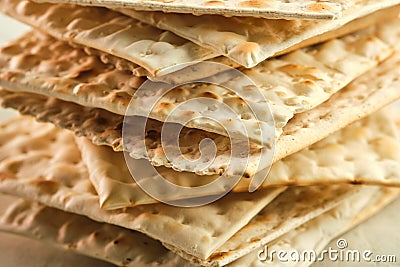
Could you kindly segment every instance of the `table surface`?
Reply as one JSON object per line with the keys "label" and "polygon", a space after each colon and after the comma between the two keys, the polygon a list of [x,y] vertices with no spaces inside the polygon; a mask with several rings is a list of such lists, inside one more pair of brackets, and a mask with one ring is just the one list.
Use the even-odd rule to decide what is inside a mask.
{"label": "table surface", "polygon": [[[400,231],[398,225],[400,221],[400,198],[377,215],[343,235],[341,237],[346,239],[349,245],[349,249],[356,249],[362,251],[367,249],[372,251],[376,255],[397,255],[397,263],[377,264],[372,263],[368,264],[364,262],[356,263],[348,263],[327,261],[314,264],[313,267],[332,266],[400,266]],[[84,267],[88,266],[109,267],[112,265],[69,252],[48,246],[39,242],[8,234],[0,233],[0,267],[17,266],[50,266],[54,267],[71,266],[77,266]],[[4,45],[8,41],[16,38],[30,28],[0,14],[0,23],[2,30],[0,30],[0,45]],[[0,109],[0,122],[18,115],[15,111]],[[336,238],[327,247],[336,248]],[[400,103],[396,103],[396,107],[400,107]]]}

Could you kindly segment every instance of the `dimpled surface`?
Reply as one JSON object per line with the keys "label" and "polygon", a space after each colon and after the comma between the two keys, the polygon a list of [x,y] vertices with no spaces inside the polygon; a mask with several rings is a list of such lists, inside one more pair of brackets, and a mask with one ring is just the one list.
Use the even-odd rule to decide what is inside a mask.
{"label": "dimpled surface", "polygon": [[89,5],[116,7],[130,7],[139,10],[145,10],[152,11],[156,10],[180,13],[207,14],[218,14],[228,16],[251,16],[269,18],[286,18],[331,19],[341,15],[343,9],[347,9],[357,1],[337,0],[330,1],[304,0],[297,1],[269,0],[232,0],[228,1],[214,0],[202,0],[198,1],[180,0],[167,1],[153,0],[147,0],[143,1],[135,0],[121,0],[113,1],[109,0],[101,1],[97,0],[93,1],[81,0],[40,0],[37,2],[52,2],[57,3],[59,2],[74,3]]}
{"label": "dimpled surface", "polygon": [[83,7],[65,4],[40,4],[23,0],[1,0],[0,9],[5,13],[25,23],[41,30],[59,39],[72,42],[100,50],[107,53],[112,54],[144,67],[149,73],[154,75],[158,72],[176,65],[215,57],[216,54],[170,32],[158,29],[121,14],[104,8],[90,7]]}
{"label": "dimpled surface", "polygon": [[[263,208],[285,189],[284,187],[259,191],[255,193],[237,193],[231,194],[211,204],[195,208],[183,208],[162,204],[143,205],[110,211],[102,210],[99,205],[99,198],[91,183],[86,168],[74,164],[79,158],[79,151],[76,147],[73,135],[67,131],[62,131],[50,124],[43,125],[28,118],[20,118],[1,125],[0,142],[0,192],[19,196],[44,203],[49,206],[71,212],[87,216],[95,220],[117,225],[141,232],[153,238],[169,244],[197,257],[206,258],[234,234],[245,225]],[[26,129],[18,134],[20,128]],[[49,150],[47,146],[52,146],[53,150]],[[80,160],[77,164],[83,164]]]}
{"label": "dimpled surface", "polygon": [[[268,20],[260,18],[244,17],[230,17],[228,18],[216,15],[212,15],[196,16],[188,14],[183,14],[156,12],[141,12],[130,9],[119,9],[117,10],[142,21],[173,32],[202,46],[210,49],[217,53],[228,57],[245,67],[250,68],[255,66],[266,59],[281,53],[286,50],[295,47],[305,41],[316,37],[331,31],[334,31],[354,20],[366,16],[384,8],[393,6],[400,3],[400,0],[386,0],[382,1],[368,0],[357,1],[357,2],[345,12],[342,18],[335,20],[322,21],[308,20]],[[355,29],[360,29],[356,23],[351,26]],[[382,17],[385,18],[385,14],[381,14]],[[399,7],[395,7],[399,12]],[[389,13],[393,10],[390,8]]]}
{"label": "dimpled surface", "polygon": [[[388,29],[400,29],[400,19],[394,19],[348,36],[330,41],[314,48],[298,50],[278,59],[266,61],[251,70],[242,70],[255,84],[257,88],[242,82],[243,77],[229,78],[225,72],[215,77],[229,89],[238,84],[243,98],[221,86],[207,84],[179,86],[161,97],[149,114],[150,118],[165,121],[169,114],[170,121],[179,123],[183,120],[189,120],[186,126],[225,135],[230,132],[236,132],[243,136],[242,125],[247,129],[247,138],[256,143],[263,144],[270,142],[260,134],[260,128],[267,132],[270,127],[268,122],[259,120],[250,109],[249,104],[258,104],[261,114],[268,115],[268,109],[262,103],[269,104],[275,121],[276,137],[280,136],[282,129],[294,115],[311,109],[325,101],[336,92],[344,87],[355,78],[372,68],[388,57],[399,44],[400,34],[387,35]],[[132,76],[130,72],[122,71],[100,62],[97,57],[82,57],[82,51],[77,48],[68,48],[66,44],[60,42],[54,42],[60,45],[51,46],[54,57],[48,56],[46,43],[54,43],[51,38],[37,33],[31,34],[3,48],[0,59],[3,64],[0,79],[0,85],[10,90],[19,90],[39,93],[78,103],[85,106],[102,108],[118,114],[141,114],[152,104],[147,97],[132,98],[137,89],[143,82],[142,78]],[[185,101],[204,97],[222,103],[230,107],[239,117],[231,118],[217,106],[213,109],[206,108],[199,103],[190,105],[191,109],[183,109],[171,116],[171,111]],[[61,54],[74,55],[67,59],[77,62],[81,61],[87,65],[82,66],[77,63],[65,63]],[[219,125],[197,117],[203,118],[217,117]],[[31,70],[26,73],[26,67]],[[67,74],[74,74],[69,78]]]}

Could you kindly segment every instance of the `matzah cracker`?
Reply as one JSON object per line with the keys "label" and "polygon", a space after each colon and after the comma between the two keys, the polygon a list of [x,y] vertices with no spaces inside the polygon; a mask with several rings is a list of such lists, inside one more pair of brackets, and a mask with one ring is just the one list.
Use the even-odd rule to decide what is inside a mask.
{"label": "matzah cracker", "polygon": [[[308,146],[324,138],[351,123],[370,114],[399,98],[400,93],[397,89],[400,85],[398,78],[400,74],[400,59],[398,54],[377,68],[371,71],[334,95],[330,100],[307,112],[296,115],[284,129],[284,132],[276,144],[275,162]],[[98,145],[107,145],[118,151],[122,151],[122,136],[121,132],[123,117],[111,113],[104,110],[88,108],[71,103],[38,95],[26,93],[15,93],[2,90],[0,93],[3,106],[17,109],[23,114],[34,116],[40,121],[51,122],[62,128],[73,130],[77,136],[85,136]],[[190,170],[199,174],[210,174],[217,173],[228,164],[230,155],[226,154],[229,142],[223,137],[206,132],[184,128],[181,143],[183,154],[189,158],[197,158],[199,154],[197,141],[207,137],[215,140],[218,147],[218,151],[215,163],[205,171],[194,168]],[[152,144],[148,154],[140,150],[130,150],[131,155],[135,158],[147,158],[156,166],[162,165],[178,169],[179,161],[170,163],[166,158],[163,152],[158,138],[160,126],[156,121],[148,120],[149,131],[145,138]],[[254,174],[256,168],[248,168],[245,173],[251,178]],[[131,142],[134,148],[135,142]]]}
{"label": "matzah cracker", "polygon": [[95,220],[118,225],[141,232],[155,239],[171,245],[192,255],[205,259],[235,233],[249,222],[255,215],[286,188],[282,187],[268,190],[260,190],[254,193],[239,193],[231,194],[211,204],[195,208],[183,208],[160,204],[145,205],[110,211],[102,210],[99,205],[99,198],[88,178],[87,172],[81,173],[83,168],[75,164],[79,157],[79,150],[70,151],[74,144],[73,135],[63,130],[66,140],[55,136],[54,131],[59,131],[52,125],[42,125],[28,118],[21,118],[0,126],[0,192],[16,195],[29,199],[41,202],[52,207],[87,216]]}
{"label": "matzah cracker", "polygon": [[262,210],[245,226],[217,250],[206,260],[200,260],[166,244],[166,246],[184,258],[198,264],[209,266],[221,266],[229,263],[272,241],[297,227],[307,222],[340,204],[352,195],[357,195],[360,188],[345,186],[318,186],[316,187],[291,187],[280,195]]}
{"label": "matzah cracker", "polygon": [[119,266],[130,266],[134,267],[141,266],[166,266],[174,267],[178,266],[189,267],[193,265],[185,261],[175,254],[164,248],[161,243],[138,232],[109,224],[96,222],[86,217],[66,212],[16,197],[4,195],[0,195],[1,204],[0,209],[0,230],[4,232],[9,232],[25,236],[30,238],[39,240],[58,247],[103,260]]}
{"label": "matzah cracker", "polygon": [[[140,266],[144,263],[147,267],[156,263],[159,267],[176,266],[194,266],[167,250],[159,243],[139,233],[115,226],[95,222],[79,215],[71,214],[35,203],[13,197],[0,195],[2,205],[1,210],[0,227],[1,231],[11,232],[43,241],[50,244],[120,265],[133,266]],[[387,189],[380,189],[376,194],[371,194],[365,190],[350,198],[345,200],[341,205],[292,231],[268,244],[278,248],[291,248],[300,251],[305,244],[307,249],[314,245],[319,252],[329,239],[348,229],[363,220],[392,200],[395,194]],[[252,253],[227,266],[257,266],[257,253]],[[369,205],[364,206],[360,211],[359,207],[371,198]],[[323,243],[318,237],[323,233]],[[50,227],[49,220],[50,216],[53,222]],[[297,240],[301,242],[292,241]]]}
{"label": "matzah cracker", "polygon": [[[233,259],[242,255],[247,251],[256,248],[261,242],[267,242],[286,231],[290,230],[290,228],[306,221],[335,205],[349,192],[345,187],[340,186],[328,188],[322,187],[314,189],[309,187],[299,188],[293,188],[289,191],[276,198],[274,202],[263,210],[260,215],[251,220],[247,226],[242,229],[221,248],[221,251],[217,250],[214,257],[224,261],[228,258]],[[248,247],[241,246],[242,241],[247,238],[253,240]],[[262,227],[259,222],[265,222],[267,217],[269,221],[268,227]],[[0,189],[3,188],[6,192],[10,193],[7,186],[3,187],[0,184]],[[236,250],[236,256],[233,256],[232,250]],[[291,221],[290,225],[281,222]],[[228,251],[226,255],[225,256],[224,251]],[[35,129],[31,125],[30,129]],[[278,212],[273,217],[274,212]],[[14,190],[18,187],[13,186]],[[80,212],[75,209],[74,212]],[[317,178],[319,174],[315,174]],[[14,193],[18,194],[18,190]],[[298,198],[293,198],[294,195]]]}
{"label": "matzah cracker", "polygon": [[[229,218],[236,220],[240,213],[241,201],[238,199],[244,198],[245,203],[250,202],[248,208],[252,207],[253,209],[259,204],[256,195],[233,194],[211,205],[194,209],[184,209],[176,208],[160,204],[156,205],[149,205],[110,212],[103,211],[97,207],[93,206],[92,200],[99,198],[93,197],[89,192],[81,191],[81,196],[77,196],[78,192],[68,192],[72,189],[65,186],[75,186],[66,179],[63,180],[68,185],[64,185],[62,180],[57,177],[52,178],[53,174],[46,175],[36,174],[39,178],[31,176],[27,180],[27,175],[23,176],[19,176],[18,172],[22,169],[28,174],[30,166],[39,172],[41,169],[37,168],[34,163],[30,165],[29,156],[19,155],[15,156],[26,165],[17,169],[10,162],[16,163],[14,157],[10,156],[5,158],[0,164],[3,167],[1,171],[3,181],[0,185],[0,190],[10,194],[20,194],[28,198],[34,198],[40,201],[50,201],[49,206],[54,205],[59,208],[65,209],[72,212],[79,213],[83,212],[84,215],[93,216],[99,220],[106,220],[115,219],[113,223],[138,230],[146,225],[146,216],[153,224],[158,220],[164,216],[169,216],[169,224],[164,225],[161,223],[158,227],[167,227],[175,217],[179,222],[184,221],[185,228],[190,228],[196,225],[196,220],[200,220],[199,222],[202,226],[197,228],[196,231],[210,227],[217,231],[218,228],[222,227],[221,234],[214,233],[214,236],[225,235],[229,226]],[[256,246],[258,242],[262,242],[271,239],[297,225],[318,215],[330,208],[336,205],[348,195],[355,192],[350,187],[340,186],[335,187],[317,187],[291,188],[289,192],[276,198],[277,203],[272,206],[250,221],[250,224],[239,232],[239,236],[230,240],[226,249],[235,249],[241,245],[244,236],[253,236],[254,240],[251,245]],[[215,217],[209,227],[204,225],[205,219],[193,215],[201,213],[205,208],[210,215],[218,204],[227,205],[232,208],[233,207],[232,211],[224,211],[222,216],[224,216],[223,223],[219,226],[214,224],[218,221]],[[20,125],[17,121],[3,128],[3,133],[8,134],[14,133],[15,141],[10,137],[12,144],[18,143],[20,147],[24,148],[30,145],[30,140],[24,136],[15,135],[15,131]],[[35,131],[35,127],[41,127],[31,121],[20,119],[20,123],[27,126],[29,124],[29,129]],[[46,155],[46,158],[42,159],[39,156],[34,159],[44,164],[51,164],[53,160]],[[266,204],[263,200],[267,197],[260,197],[269,193],[260,190],[259,202]],[[260,222],[264,222],[268,219],[270,223],[268,228],[259,227]],[[128,216],[126,213],[132,214],[128,222],[121,221],[117,218]],[[282,191],[283,187],[270,192],[269,198]],[[83,208],[80,200],[85,202],[90,200],[91,207]],[[38,137],[35,141],[36,149],[44,155],[38,144],[40,140]],[[90,210],[100,214],[105,213],[104,215],[94,215],[86,214]],[[282,217],[286,221],[292,220],[292,224],[281,224]],[[159,230],[151,228],[144,231],[148,234]],[[220,242],[219,245],[207,244],[215,249],[223,245]],[[204,236],[201,240],[197,239],[196,242],[208,243]],[[246,216],[246,214],[251,212],[243,210],[241,216]],[[66,204],[63,194],[69,195],[68,199]],[[133,222],[140,223],[140,226],[131,226]],[[140,213],[136,219],[132,218],[135,213]],[[33,193],[38,187],[41,188],[40,192]],[[221,256],[224,253],[216,251],[216,255]],[[271,236],[269,231],[278,231]],[[241,253],[244,253],[245,248],[240,247]],[[61,152],[59,156],[62,160],[64,156]],[[65,170],[62,176],[68,176]],[[36,152],[28,150],[28,154]],[[148,213],[155,216],[144,215]],[[283,208],[286,212],[281,212]],[[256,242],[256,238],[261,239]],[[72,197],[76,194],[76,198]],[[189,218],[181,218],[186,216]],[[236,232],[240,228],[236,228]],[[191,239],[195,238],[191,235]],[[194,217],[190,216],[191,213]],[[183,231],[189,231],[189,229]]]}
{"label": "matzah cracker", "polygon": [[[314,250],[318,255],[332,239],[339,236],[375,214],[398,197],[399,193],[399,189],[379,188],[367,188],[367,190],[346,200],[341,204],[332,210],[302,225],[268,244],[268,251],[274,250],[278,251],[283,250],[289,253],[294,250],[298,252],[309,251]],[[258,260],[258,251],[255,251],[227,266],[265,267],[263,266],[282,267],[280,266],[291,267],[305,267],[310,265],[313,261],[308,260],[297,262],[293,261],[281,262],[277,259],[276,254],[273,262],[269,261],[265,262]]]}
{"label": "matzah cracker", "polygon": [[[391,114],[391,110],[384,110],[351,125],[332,135],[331,136],[277,162],[273,165],[266,180],[260,187],[280,186],[290,184],[301,185],[349,183],[376,184],[390,186],[400,186],[400,181],[396,173],[400,173],[400,138],[394,119],[385,115]],[[91,180],[99,195],[103,208],[110,209],[125,207],[137,204],[135,200],[142,193],[129,172],[123,153],[114,152],[111,148],[93,145],[88,139],[81,137],[77,142],[83,155],[84,161],[88,167]],[[176,172],[170,169],[160,167],[156,170],[161,176],[175,184],[192,187],[204,185],[218,178],[218,175],[202,177],[186,172]],[[234,187],[233,192],[244,192],[248,190],[249,179],[243,179]],[[127,163],[131,166],[143,166],[142,161],[132,160]],[[163,199],[177,199],[173,192],[167,192]],[[216,194],[224,192],[224,188],[214,188]],[[153,177],[146,177],[149,182],[154,181]],[[147,199],[140,196],[141,201]],[[162,187],[157,190],[163,192]],[[155,189],[158,184],[154,184]]]}
{"label": "matzah cracker", "polygon": [[83,0],[40,0],[37,2],[52,2],[57,3],[61,2],[88,5],[119,7],[129,7],[137,10],[158,11],[181,13],[192,13],[197,15],[204,14],[216,14],[228,16],[251,16],[268,18],[307,19],[332,19],[341,16],[343,10],[348,8],[356,2],[354,1],[326,1],[322,2],[315,0],[292,1],[276,0],[266,2],[260,1],[233,0],[229,1],[209,1],[205,0],[197,1],[180,0],[176,1],[153,1],[147,0],[143,1],[135,0],[119,0],[115,1],[109,0],[102,1],[98,0],[93,1]]}
{"label": "matzah cracker", "polygon": [[191,63],[215,57],[217,54],[199,46],[170,32],[157,29],[114,11],[99,7],[86,7],[64,4],[41,4],[23,0],[1,0],[0,5],[1,11],[29,25],[39,29],[59,39],[94,48],[134,62],[144,68],[153,76],[162,70],[164,74],[168,69],[174,72],[180,63]]}
{"label": "matzah cracker", "polygon": [[[83,255],[79,255],[71,251],[68,251],[64,249],[55,247],[45,243],[19,235],[4,232],[0,232],[0,257],[4,266],[50,266],[54,267],[77,266],[116,267],[113,264],[93,258],[88,257]],[[25,252],[22,255],[21,251]]]}
{"label": "matzah cracker", "polygon": [[[393,128],[393,120],[384,116],[381,112],[355,124],[310,147],[303,150],[273,165],[270,175],[263,185],[264,187],[281,184],[301,184],[324,183],[328,181],[332,183],[353,182],[374,184],[399,185],[398,181],[391,179],[391,173],[396,172],[399,166],[397,149],[398,145],[397,132]],[[78,135],[82,134],[81,129],[87,124],[96,123],[100,126],[93,129],[100,132],[94,132],[94,136],[118,136],[118,127],[106,124],[111,121],[98,110],[84,109],[77,105],[36,95],[23,93],[9,93],[0,90],[0,97],[4,106],[18,108],[22,113],[34,115],[41,121],[52,121],[57,125],[74,130]],[[199,177],[193,174],[176,172],[165,168],[157,168],[162,175],[178,184],[184,184],[187,179],[186,186],[198,186],[216,179],[219,176]],[[105,147],[97,147],[83,141],[85,153],[90,153],[97,156],[100,162],[102,157],[106,158],[112,158],[119,171],[126,168],[123,156]],[[101,189],[106,191],[106,197],[100,202],[104,203],[111,200],[107,198],[113,196],[122,201],[105,206],[134,204],[137,195],[131,196],[130,191],[134,190],[135,184],[132,189],[128,186],[122,194],[123,184],[118,183],[118,191],[112,190],[108,187]],[[187,152],[192,146],[194,140],[199,141],[204,138],[212,138],[216,143],[221,145],[226,144],[221,136],[211,135],[206,132],[188,132],[185,128],[181,141],[182,149]],[[356,145],[364,161],[370,162],[371,172],[362,174],[355,168],[362,162],[356,157],[351,155]],[[321,163],[315,166],[310,166],[311,172],[321,172],[321,177],[302,172],[296,173],[293,168],[286,167],[295,162],[299,162],[293,166],[309,166],[313,161]],[[249,179],[243,179],[234,190],[238,191],[247,190]],[[124,175],[117,175],[112,171],[114,179],[126,182],[130,179]],[[147,139],[150,145],[154,140],[154,128],[148,128],[149,135]],[[99,182],[109,185],[105,175]],[[317,128],[319,123],[325,124],[329,122],[316,120],[315,124]],[[334,166],[342,164],[345,168],[339,169]],[[358,99],[353,94],[350,98],[340,98],[343,99]],[[68,119],[68,125],[64,124],[66,115]],[[365,87],[367,88],[375,93],[373,87]],[[299,128],[300,133],[304,135],[303,128]],[[361,145],[365,142],[370,142],[370,145]],[[219,157],[223,158],[225,154],[221,153]],[[168,165],[163,161],[159,165]],[[100,169],[109,165],[100,165]],[[377,139],[381,139],[378,143],[373,142]],[[377,144],[381,145],[383,149],[378,148]],[[103,130],[107,126],[111,130]],[[347,114],[338,113],[343,117]],[[304,128],[309,131],[314,128]],[[331,119],[335,120],[336,113]],[[320,157],[321,153],[327,156]],[[397,91],[397,86],[392,89]],[[385,104],[379,101],[379,105]],[[364,134],[352,134],[360,132]],[[375,129],[382,129],[380,132]]]}
{"label": "matzah cracker", "polygon": [[[235,61],[243,66],[250,68],[255,66],[266,59],[276,55],[280,52],[284,51],[291,47],[296,46],[303,41],[330,31],[333,31],[356,19],[370,14],[385,7],[390,7],[400,3],[398,0],[387,0],[381,1],[369,0],[359,1],[359,2],[347,10],[344,16],[338,20],[324,21],[302,20],[268,20],[260,18],[250,18],[225,17],[214,15],[197,16],[186,14],[168,14],[160,12],[141,12],[130,9],[119,9],[117,10],[142,21],[173,32],[198,44],[210,49]],[[399,12],[399,7],[394,7],[389,9],[388,17]],[[385,10],[378,16],[385,16]]]}
{"label": "matzah cracker", "polygon": [[[127,166],[123,153],[119,152],[114,152],[110,147],[93,145],[86,137],[76,138],[77,143],[82,155],[83,160],[88,168],[89,173],[89,177],[99,196],[101,208],[110,210],[145,204],[154,203],[158,202],[143,191],[134,180]],[[167,179],[173,183],[182,186],[199,186],[207,184],[218,178],[220,176],[199,176],[192,173],[178,173],[168,168],[158,168],[158,171]],[[170,200],[172,201],[187,198],[201,197],[205,195],[195,195],[192,191],[190,195],[177,194],[174,192],[166,191],[162,185],[155,183],[151,176],[141,182],[144,183],[152,183],[152,188],[157,190],[164,200]],[[143,168],[143,160],[130,159],[129,163],[132,168]],[[222,193],[226,189],[217,187],[212,192],[211,190],[206,193],[210,195]],[[247,192],[247,187],[236,191]]]}
{"label": "matzah cracker", "polygon": [[[395,34],[388,36],[389,29],[400,29],[400,19],[395,19],[349,36],[328,42],[315,48],[296,51],[278,59],[265,62],[251,70],[243,70],[244,74],[254,81],[269,104],[274,117],[277,136],[281,133],[282,129],[295,114],[311,109],[326,100],[334,93],[345,86],[354,79],[387,58],[400,43],[400,35]],[[0,57],[2,64],[0,79],[0,85],[10,90],[19,90],[39,93],[78,103],[85,106],[102,108],[121,115],[130,114],[134,110],[140,113],[140,108],[149,106],[148,99],[139,98],[128,107],[133,95],[144,80],[100,63],[91,57],[82,57],[81,50],[60,43],[59,46],[50,46],[52,54],[44,49],[55,40],[37,33],[30,33],[21,39],[3,48]],[[149,116],[154,119],[165,121],[171,110],[184,101],[201,97],[211,97],[231,107],[235,113],[242,116],[233,122],[222,114],[219,109],[207,112],[219,115],[219,122],[229,129],[237,130],[242,121],[249,130],[248,135],[250,140],[260,143],[266,142],[258,132],[258,120],[240,97],[219,86],[205,84],[196,86],[186,85],[176,88],[161,98]],[[208,123],[204,120],[192,119],[187,126],[227,135],[226,131],[220,126]],[[210,116],[210,114],[204,114],[200,111],[188,113],[183,110],[170,117],[171,121],[175,122],[200,116]],[[88,61],[83,72],[76,72],[77,65],[72,63],[66,64],[60,54],[77,55],[68,57],[71,62]],[[224,83],[229,89],[234,84],[241,84],[239,78]],[[60,71],[56,70],[60,64],[64,67]],[[69,72],[74,75],[69,80]],[[246,87],[242,87],[245,94]],[[254,102],[260,99],[250,100]]]}
{"label": "matzah cracker", "polygon": [[240,65],[225,57],[221,56],[209,59],[205,62],[211,63],[224,64],[218,68],[216,64],[212,69],[207,65],[197,63],[193,64],[192,62],[186,64],[187,67],[178,66],[176,71],[168,73],[173,70],[161,71],[154,75],[138,65],[125,59],[103,52],[99,50],[87,47],[82,47],[87,54],[98,57],[105,64],[111,64],[115,66],[115,68],[121,71],[129,71],[136,76],[146,76],[153,81],[158,82],[164,82],[174,84],[185,83],[183,82],[201,79],[215,75],[226,70],[226,66],[233,68],[238,68]]}

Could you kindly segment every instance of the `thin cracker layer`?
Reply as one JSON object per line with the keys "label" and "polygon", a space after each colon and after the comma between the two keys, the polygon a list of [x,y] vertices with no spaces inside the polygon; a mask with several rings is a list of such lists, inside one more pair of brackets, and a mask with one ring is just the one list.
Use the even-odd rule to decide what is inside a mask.
{"label": "thin cracker layer", "polygon": [[322,2],[315,0],[289,1],[278,0],[268,1],[259,1],[233,0],[225,2],[221,1],[212,1],[202,0],[194,2],[186,0],[169,1],[151,1],[147,0],[143,1],[135,0],[100,1],[72,0],[39,0],[39,2],[48,2],[59,3],[61,2],[88,5],[115,7],[128,7],[137,10],[173,12],[176,13],[192,13],[197,15],[204,14],[215,14],[227,16],[251,16],[268,18],[305,19],[332,19],[341,16],[342,10],[349,8],[353,3],[350,4],[349,1],[326,1]]}
{"label": "thin cracker layer", "polygon": [[[325,101],[357,77],[371,69],[391,55],[400,42],[398,35],[394,34],[388,35],[389,29],[400,29],[400,19],[394,19],[340,39],[336,39],[319,46],[294,52],[275,60],[266,61],[252,70],[242,70],[255,84],[258,88],[249,88],[248,83],[240,85],[241,95],[249,96],[246,100],[221,86],[207,84],[179,86],[160,98],[148,117],[162,121],[168,120],[175,122],[188,121],[187,126],[225,135],[231,131],[241,132],[242,122],[247,130],[247,138],[254,142],[264,144],[268,142],[259,132],[260,128],[268,130],[268,122],[260,121],[249,107],[247,101],[260,107],[261,103],[269,104],[275,123],[277,138],[282,133],[282,129],[294,115],[311,109]],[[133,76],[128,72],[115,69],[112,65],[102,64],[98,58],[93,56],[84,56],[81,49],[71,47],[39,33],[29,33],[29,34],[3,48],[0,57],[2,64],[0,79],[0,85],[10,90],[33,92],[55,97],[90,107],[102,108],[121,115],[130,114],[142,114],[144,108],[152,105],[151,100],[145,97],[131,98],[143,83],[144,79]],[[171,113],[180,103],[204,97],[213,99],[230,107],[238,117],[234,119],[222,112],[220,108],[204,109],[201,104],[191,104],[191,110],[184,108],[175,113]],[[244,81],[239,77],[232,80],[224,74],[218,75],[218,81],[229,78],[223,85],[230,88]],[[197,118],[211,117],[218,118],[219,124],[211,123],[207,120]],[[259,90],[260,95],[250,97],[249,91]],[[261,114],[268,113],[268,108],[262,107]]]}
{"label": "thin cracker layer", "polygon": [[218,55],[170,32],[157,29],[114,11],[99,7],[86,7],[64,4],[41,4],[23,0],[1,0],[0,5],[0,10],[22,22],[46,32],[56,38],[66,41],[71,41],[77,44],[94,48],[125,59],[143,67],[152,75],[169,69],[173,72],[180,63],[191,63],[211,58]]}
{"label": "thin cracker layer", "polygon": [[[333,37],[328,35],[322,35],[338,29],[353,21],[378,11],[378,16],[384,19],[398,15],[400,7],[392,7],[399,4],[399,0],[386,0],[382,1],[368,0],[359,1],[345,12],[344,16],[340,19],[327,21],[301,20],[271,20],[248,17],[244,18],[234,17],[225,17],[214,15],[195,16],[188,14],[180,14],[156,12],[142,12],[131,9],[117,9],[121,12],[147,23],[173,32],[219,54],[230,58],[243,66],[250,68],[277,54],[286,52],[296,47],[313,44]],[[347,32],[357,30],[369,22],[359,21],[348,27]],[[381,12],[379,12],[386,7],[390,8]]]}
{"label": "thin cracker layer", "polygon": [[[205,259],[235,233],[250,221],[258,212],[275,198],[284,188],[261,190],[255,193],[241,193],[231,194],[211,204],[196,208],[182,208],[161,204],[144,205],[111,211],[102,210],[99,205],[99,198],[91,184],[87,173],[79,173],[83,169],[74,163],[80,150],[68,150],[74,145],[73,136],[68,132],[62,131],[69,139],[60,138],[57,134],[60,130],[51,125],[45,127],[30,119],[24,118],[3,124],[1,128],[0,138],[6,138],[1,140],[0,152],[0,192],[12,194],[45,203],[52,207],[87,216],[95,220],[115,224],[144,233],[153,238],[178,248],[198,257]],[[23,135],[18,135],[18,128],[24,128]],[[53,152],[57,151],[55,158],[50,156]],[[38,141],[32,143],[32,138],[37,137]],[[54,150],[47,150],[48,146],[54,147]],[[15,151],[23,151],[15,155]]]}
{"label": "thin cracker layer", "polygon": [[[326,137],[349,124],[368,115],[399,98],[400,93],[397,89],[400,84],[399,78],[400,72],[400,58],[397,53],[388,61],[359,78],[351,84],[331,97],[328,101],[309,111],[296,115],[284,129],[284,133],[279,139],[276,146],[275,162],[308,146]],[[55,99],[28,93],[16,93],[4,91],[0,91],[3,106],[18,109],[21,113],[31,115],[42,121],[51,122],[62,128],[70,129],[78,135],[88,137],[94,144],[111,146],[117,151],[122,151],[122,136],[121,132],[123,117],[100,109],[93,109]],[[146,134],[146,139],[150,145],[148,152],[134,149],[128,150],[133,158],[148,158],[154,165],[172,167],[176,169],[191,171],[202,175],[218,173],[228,165],[230,157],[228,140],[223,137],[203,131],[183,129],[184,133],[181,137],[181,143],[184,155],[190,158],[195,158],[199,156],[198,143],[193,147],[193,141],[199,141],[206,137],[216,141],[218,148],[218,153],[214,164],[204,171],[193,168],[179,168],[179,159],[171,162],[165,157],[159,137],[161,125],[150,119],[148,123],[149,130]],[[247,177],[252,177],[257,169],[257,165],[249,165],[246,171]],[[250,158],[258,159],[257,148],[251,153]],[[133,148],[135,148],[135,142],[131,142]]]}

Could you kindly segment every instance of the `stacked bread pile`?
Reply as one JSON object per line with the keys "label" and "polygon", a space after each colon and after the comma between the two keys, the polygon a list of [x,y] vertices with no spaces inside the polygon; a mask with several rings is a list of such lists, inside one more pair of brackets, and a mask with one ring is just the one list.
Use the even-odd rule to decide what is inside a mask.
{"label": "stacked bread pile", "polygon": [[[381,109],[400,97],[400,1],[391,0],[333,1],[247,1],[55,0],[53,4],[22,0],[0,0],[0,11],[35,28],[17,40],[3,47],[0,54],[0,99],[3,107],[17,109],[23,116],[0,125],[0,154],[1,230],[26,236],[121,266],[265,266],[259,252],[266,244],[270,250],[320,250],[332,239],[378,211],[398,196],[400,183],[400,147],[398,119],[391,109]],[[206,205],[187,208],[162,203],[144,192],[132,176],[131,168],[145,172],[150,162],[164,178],[180,185],[193,187],[206,184],[227,174],[231,163],[231,142],[226,130],[236,129],[236,124],[245,124],[251,147],[246,155],[249,161],[238,184],[224,197]],[[260,155],[272,148],[253,126],[268,124],[251,115],[244,99],[249,96],[256,104],[263,100],[254,98],[252,90],[258,90],[269,105],[274,121],[275,152],[269,175],[254,193],[247,192],[253,178],[271,166],[269,161],[260,161]],[[141,99],[133,96],[147,80],[163,86],[180,84],[161,98],[148,115],[144,136],[123,136],[124,119],[131,109],[138,111],[147,103],[146,95]],[[227,71],[224,66],[236,68],[255,83],[255,87],[243,88],[243,94],[236,94],[221,86],[209,83],[179,84],[200,79],[234,85],[237,81],[224,78]],[[170,158],[161,139],[163,125],[181,123],[184,116],[190,118],[179,134],[180,156]],[[213,99],[229,106],[237,115],[233,118],[209,107],[185,106],[178,115],[168,116],[184,102],[201,97]],[[195,161],[201,156],[200,142],[205,139],[214,141],[217,155],[205,165]],[[182,196],[160,188],[154,188],[169,201],[176,203],[206,197],[205,193]],[[194,117],[204,115],[203,109],[218,114],[220,121],[216,124]],[[309,266],[312,260],[286,262],[289,266]],[[210,69],[201,62],[224,64]],[[218,194],[223,188],[215,188],[208,194]],[[282,263],[275,259],[268,265],[277,266]],[[152,186],[153,177],[149,175],[147,182]]]}

